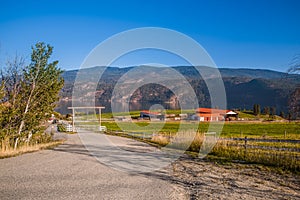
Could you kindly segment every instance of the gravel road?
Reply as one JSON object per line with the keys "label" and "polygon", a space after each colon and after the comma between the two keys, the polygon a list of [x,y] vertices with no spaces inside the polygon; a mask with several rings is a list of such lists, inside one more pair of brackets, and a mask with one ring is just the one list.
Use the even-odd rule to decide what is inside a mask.
{"label": "gravel road", "polygon": [[[0,200],[9,199],[184,199],[185,197],[182,190],[169,182],[150,175],[122,172],[111,168],[102,164],[85,149],[81,142],[78,135],[65,135],[67,138],[66,142],[52,150],[45,150],[33,153],[26,154],[16,157],[4,159],[0,160]],[[131,141],[124,138],[123,144]],[[141,149],[145,149],[145,145],[140,145]]]}

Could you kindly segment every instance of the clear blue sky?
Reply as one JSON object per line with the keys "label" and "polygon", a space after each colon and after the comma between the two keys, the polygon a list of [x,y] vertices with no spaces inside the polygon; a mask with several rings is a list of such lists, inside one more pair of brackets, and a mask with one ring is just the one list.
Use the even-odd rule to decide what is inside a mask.
{"label": "clear blue sky", "polygon": [[[60,67],[64,69],[71,69],[78,68],[85,57],[97,44],[112,35],[128,29],[148,26],[170,28],[181,32],[191,37],[200,43],[208,52],[219,67],[250,68],[261,68],[285,71],[294,56],[300,53],[300,0],[269,0],[239,0],[233,1],[229,0],[183,1],[111,1],[62,1],[54,0],[28,1],[0,0],[0,64],[3,65],[8,57],[12,57],[17,53],[29,59],[30,53],[30,47],[38,41],[43,41],[54,46],[54,58],[60,60]],[[144,53],[118,60],[117,65],[133,65],[142,62],[159,62],[159,60],[151,60],[154,56],[164,60],[164,64],[175,65],[184,64],[170,56]]]}

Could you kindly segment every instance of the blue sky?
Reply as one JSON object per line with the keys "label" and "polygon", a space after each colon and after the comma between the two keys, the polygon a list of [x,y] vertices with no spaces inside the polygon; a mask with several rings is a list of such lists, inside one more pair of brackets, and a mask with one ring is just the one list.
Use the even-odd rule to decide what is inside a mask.
{"label": "blue sky", "polygon": [[[300,53],[300,0],[283,0],[279,1],[255,0],[233,1],[229,0],[193,1],[186,0],[182,1],[111,1],[59,1],[55,0],[27,1],[0,1],[0,62],[1,66],[5,65],[5,60],[17,54],[30,58],[30,46],[39,41],[51,44],[54,48],[53,58],[60,61],[60,67],[64,69],[71,69],[78,68],[84,59],[95,46],[112,35],[129,29],[141,27],[162,27],[176,30],[193,38],[205,48],[219,67],[271,69],[281,71],[286,71],[289,64],[295,55]],[[159,52],[146,51],[122,57],[113,64],[120,66],[134,65],[145,63],[160,63],[168,65],[181,65],[185,62],[173,56]]]}

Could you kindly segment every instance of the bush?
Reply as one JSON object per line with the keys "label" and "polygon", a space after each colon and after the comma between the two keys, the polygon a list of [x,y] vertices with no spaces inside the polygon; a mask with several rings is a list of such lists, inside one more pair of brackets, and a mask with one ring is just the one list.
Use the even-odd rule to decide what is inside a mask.
{"label": "bush", "polygon": [[58,124],[57,127],[57,131],[62,132],[66,132],[66,127],[62,124]]}

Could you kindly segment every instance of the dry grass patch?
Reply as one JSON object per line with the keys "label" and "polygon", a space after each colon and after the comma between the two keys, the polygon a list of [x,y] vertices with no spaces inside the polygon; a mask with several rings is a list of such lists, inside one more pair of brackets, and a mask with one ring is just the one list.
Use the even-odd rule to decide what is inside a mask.
{"label": "dry grass patch", "polygon": [[162,135],[156,135],[152,137],[151,142],[152,142],[159,145],[160,146],[166,146],[168,143],[169,145],[170,139]]}
{"label": "dry grass patch", "polygon": [[59,145],[63,143],[62,139],[57,141],[53,141],[48,143],[37,144],[31,145],[24,145],[16,149],[10,148],[0,151],[0,159],[17,156],[22,154],[27,153],[38,151],[43,149],[47,149],[52,148]]}
{"label": "dry grass patch", "polygon": [[[219,140],[213,148],[209,155],[218,157],[226,160],[227,162],[236,161],[240,162],[262,164],[266,166],[271,166],[295,172],[299,172],[300,168],[300,151],[292,151],[292,149],[298,149],[300,144],[290,144],[272,143],[262,142],[262,144],[255,142],[249,142],[245,148],[243,141],[237,141]],[[200,149],[203,144],[205,138],[205,134],[199,133],[195,135],[191,132],[186,131],[182,133],[176,138],[163,135],[154,135],[150,142],[160,145],[158,146],[166,146],[170,143],[169,148],[180,149],[186,148],[188,151],[197,153]],[[194,136],[192,143],[187,147],[187,142]],[[293,148],[291,149],[281,149],[279,148],[288,148]],[[265,149],[260,149],[260,147],[265,147]],[[280,149],[273,149],[271,147],[278,148]]]}
{"label": "dry grass patch", "polygon": [[230,160],[234,160],[245,161],[249,163],[253,163],[262,164],[268,166],[281,167],[279,168],[285,169],[296,172],[299,172],[300,168],[300,159],[299,161],[300,153],[298,152],[294,152],[286,150],[261,149],[251,148],[246,148],[237,144],[237,142],[227,141],[221,141],[216,144],[211,153],[213,155],[220,157],[226,158]]}

